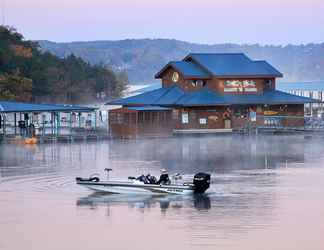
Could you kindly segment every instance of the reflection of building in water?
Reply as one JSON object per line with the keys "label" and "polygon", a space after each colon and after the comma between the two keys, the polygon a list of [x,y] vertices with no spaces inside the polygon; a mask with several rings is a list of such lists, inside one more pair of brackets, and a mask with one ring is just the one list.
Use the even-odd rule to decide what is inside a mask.
{"label": "reflection of building in water", "polygon": [[264,136],[256,137],[234,136],[226,136],[222,137],[207,137],[185,138],[160,139],[131,141],[128,143],[112,145],[110,158],[114,159],[119,158],[124,158],[134,162],[142,161],[145,162],[155,162],[151,165],[157,170],[162,167],[166,168],[172,172],[177,172],[189,174],[193,174],[199,171],[203,171],[220,173],[235,170],[273,168],[281,164],[293,162],[304,162],[305,141],[303,136]]}
{"label": "reflection of building in water", "polygon": [[194,174],[200,171],[205,172],[215,172],[220,173],[233,170],[256,169],[272,168],[287,162],[304,162],[305,150],[315,158],[323,154],[323,149],[314,138],[306,139],[302,136],[273,136],[255,137],[233,136],[218,137],[174,138],[143,140],[113,141],[106,143],[80,144],[46,144],[34,147],[29,147],[13,145],[1,145],[0,156],[0,171],[3,177],[29,174],[27,175],[55,172],[64,169],[77,169],[86,175],[96,172],[100,172],[108,166],[114,169],[112,176],[126,177],[130,175],[139,175],[145,173],[158,174],[161,168],[167,168],[171,173]]}

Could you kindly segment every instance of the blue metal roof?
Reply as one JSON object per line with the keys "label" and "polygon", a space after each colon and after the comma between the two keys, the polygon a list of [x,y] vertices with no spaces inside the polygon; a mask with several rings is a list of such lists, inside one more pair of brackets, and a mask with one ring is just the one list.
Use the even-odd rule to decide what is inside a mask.
{"label": "blue metal roof", "polygon": [[26,103],[18,102],[4,101],[0,101],[0,112],[6,113],[15,112],[66,112],[70,112],[74,111],[78,112],[90,112],[95,110],[95,108],[86,107],[73,105],[51,104],[42,104]]}
{"label": "blue metal roof", "polygon": [[234,105],[237,104],[243,105],[246,104],[269,104],[273,105],[280,104],[301,104],[319,102],[318,100],[313,99],[290,94],[281,91],[275,90],[268,90],[263,92],[263,94],[250,94],[242,95],[228,94],[224,95],[225,103]]}
{"label": "blue metal roof", "polygon": [[221,95],[213,91],[206,88],[191,92],[185,92],[175,85],[168,88],[162,88],[135,96],[128,98],[118,100],[108,104],[115,104],[128,106],[129,105],[167,106],[205,106],[228,105],[262,104],[301,104],[318,102],[320,101],[309,98],[290,94],[276,90],[272,90],[264,91],[263,94],[227,94]]}
{"label": "blue metal roof", "polygon": [[167,64],[161,71],[156,74],[155,78],[160,78],[162,73],[167,69],[167,68],[172,67],[178,71],[182,74],[184,78],[210,78],[210,74],[204,70],[199,66],[196,64],[192,62],[180,61],[175,61]]}
{"label": "blue metal roof", "polygon": [[107,103],[105,104],[118,105],[132,105],[136,104],[143,105],[150,105],[153,103],[154,103],[160,99],[164,94],[168,92],[169,89],[167,88],[161,88],[146,92],[145,92],[141,94],[133,96],[126,98],[118,99]]}
{"label": "blue metal roof", "polygon": [[280,104],[301,104],[313,102],[318,102],[316,100],[304,97],[293,95],[279,91],[275,90],[270,91],[266,91],[262,94],[228,94],[220,95],[212,91],[205,89],[201,89],[203,90],[193,92],[185,95],[177,102],[178,105],[185,106],[203,106],[226,105],[236,105],[259,104],[273,104],[271,105]]}
{"label": "blue metal roof", "polygon": [[212,91],[206,88],[202,88],[201,90],[196,91],[187,93],[182,96],[176,103],[177,105],[186,106],[200,106],[219,105],[224,105],[225,101],[223,96],[218,94],[214,91]]}
{"label": "blue metal roof", "polygon": [[278,77],[282,77],[282,73],[281,73],[272,66],[265,61],[254,61],[249,58],[243,53],[192,53],[187,56],[183,61],[192,61],[196,63],[211,74],[215,76],[221,77],[228,76],[257,76]]}
{"label": "blue metal roof", "polygon": [[143,111],[166,111],[171,110],[173,109],[169,108],[158,106],[141,106],[137,107],[128,107],[126,108],[130,110]]}
{"label": "blue metal roof", "polygon": [[151,104],[158,105],[170,105],[175,104],[175,101],[181,97],[184,93],[180,88],[175,85],[170,86],[172,87],[165,88],[161,88],[143,93],[138,95],[126,98],[120,99],[110,102],[109,102],[105,104],[118,105],[153,105]]}
{"label": "blue metal roof", "polygon": [[277,81],[276,86],[279,90],[286,91],[292,91],[296,90],[309,91],[324,91],[324,81],[315,81],[313,82],[278,82]]}
{"label": "blue metal roof", "polygon": [[177,100],[182,97],[185,93],[182,89],[175,85],[173,85],[170,89],[169,87],[169,91],[164,94],[155,104],[158,105],[162,105],[166,106],[168,105],[172,105],[176,104]]}

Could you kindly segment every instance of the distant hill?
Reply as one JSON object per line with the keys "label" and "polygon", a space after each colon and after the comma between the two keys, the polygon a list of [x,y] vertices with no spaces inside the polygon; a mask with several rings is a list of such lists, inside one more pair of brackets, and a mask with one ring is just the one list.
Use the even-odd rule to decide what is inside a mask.
{"label": "distant hill", "polygon": [[93,64],[102,64],[109,65],[115,69],[127,71],[130,82],[141,84],[154,82],[154,74],[158,71],[170,60],[180,60],[186,55],[191,52],[244,52],[253,59],[259,59],[266,60],[279,69],[284,75],[284,81],[313,81],[324,80],[324,43],[318,44],[275,46],[246,45],[230,44],[223,44],[207,45],[190,43],[176,40],[164,39],[128,39],[130,40],[111,41],[73,42],[69,43],[56,43],[48,41],[38,41],[43,50],[47,50],[60,57],[66,57],[72,53]]}

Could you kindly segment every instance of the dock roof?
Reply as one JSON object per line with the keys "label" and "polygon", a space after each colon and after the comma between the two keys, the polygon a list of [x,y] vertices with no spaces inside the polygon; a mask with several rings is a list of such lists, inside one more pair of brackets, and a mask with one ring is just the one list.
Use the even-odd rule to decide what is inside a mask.
{"label": "dock roof", "polygon": [[80,106],[75,105],[55,104],[42,104],[26,103],[20,102],[4,101],[0,101],[0,113],[12,113],[17,112],[15,113],[24,112],[91,112],[95,110],[96,108]]}

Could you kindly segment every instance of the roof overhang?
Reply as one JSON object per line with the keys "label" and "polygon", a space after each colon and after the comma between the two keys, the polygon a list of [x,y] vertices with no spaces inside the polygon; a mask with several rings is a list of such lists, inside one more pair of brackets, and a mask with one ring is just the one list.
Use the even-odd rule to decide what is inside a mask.
{"label": "roof overhang", "polygon": [[169,69],[170,68],[172,68],[182,75],[183,78],[186,79],[210,79],[211,77],[210,75],[204,76],[198,76],[185,74],[184,72],[175,65],[172,63],[175,63],[171,61],[162,68],[159,72],[154,75],[155,79],[161,79],[165,71]]}

